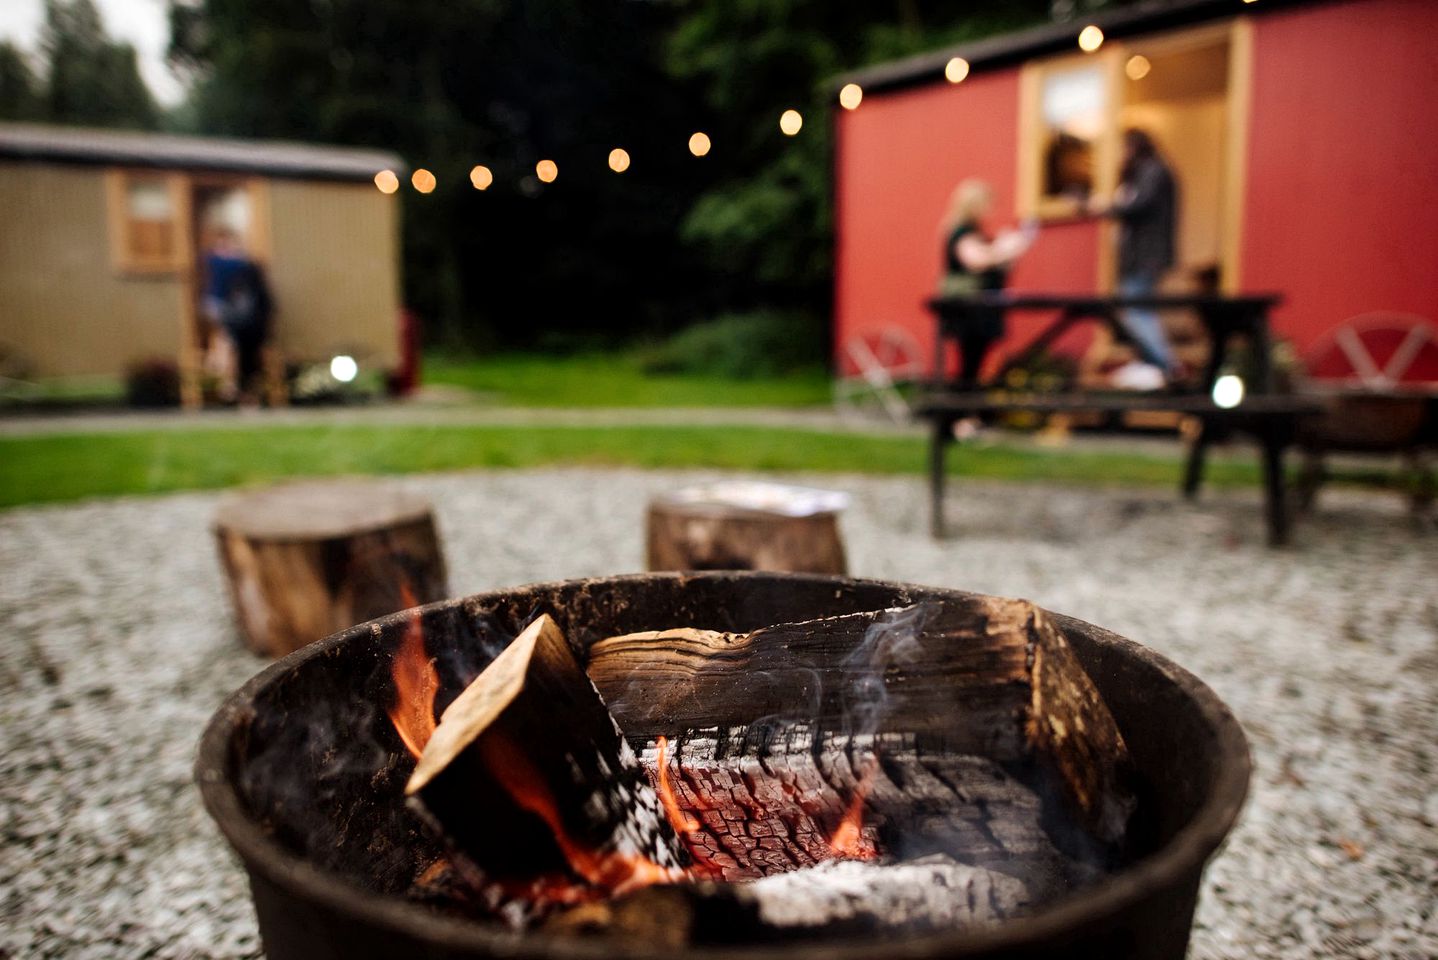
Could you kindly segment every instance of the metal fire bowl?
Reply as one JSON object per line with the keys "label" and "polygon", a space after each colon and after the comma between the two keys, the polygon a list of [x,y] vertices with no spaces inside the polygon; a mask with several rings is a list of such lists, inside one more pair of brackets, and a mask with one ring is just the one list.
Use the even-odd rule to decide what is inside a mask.
{"label": "metal fire bowl", "polygon": [[[712,960],[927,958],[1180,958],[1186,950],[1203,869],[1235,822],[1247,790],[1251,762],[1243,731],[1225,705],[1198,679],[1159,655],[1104,629],[1063,616],[1053,616],[1101,691],[1123,732],[1145,791],[1141,810],[1151,838],[1142,853],[1118,872],[1025,917],[984,930],[885,936],[882,941],[802,942],[661,951],[647,944],[511,933],[497,927],[440,915],[403,897],[403,887],[357,871],[344,857],[373,857],[398,878],[416,866],[402,851],[418,842],[397,795],[403,771],[391,754],[389,773],[364,770],[336,795],[334,781],[316,796],[290,798],[316,815],[342,821],[347,841],[296,841],[271,797],[258,803],[252,761],[272,741],[284,749],[297,724],[309,724],[302,754],[329,762],[364,736],[324,722],[363,700],[383,704],[390,693],[376,680],[411,620],[401,612],[342,632],[279,660],[226,700],[200,742],[196,773],[206,807],[248,870],[265,951],[272,960],[390,957],[587,960],[620,956],[646,960],[676,960],[675,953]],[[534,585],[431,604],[421,610],[427,638],[447,634],[458,644],[477,635],[475,624],[497,625],[511,636],[537,611],[548,611],[579,644],[634,630],[687,625],[732,631],[929,600],[962,602],[974,594],[885,582],[802,575],[723,573],[651,574]],[[381,708],[369,734],[380,738],[389,724]],[[407,834],[390,848],[386,834]],[[357,853],[335,852],[349,843]]]}

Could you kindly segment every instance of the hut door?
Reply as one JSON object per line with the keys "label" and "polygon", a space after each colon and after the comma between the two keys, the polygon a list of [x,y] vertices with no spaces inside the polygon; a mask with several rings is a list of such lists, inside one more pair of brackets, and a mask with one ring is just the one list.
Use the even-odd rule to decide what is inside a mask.
{"label": "hut door", "polygon": [[191,178],[190,208],[192,220],[190,234],[194,247],[192,261],[195,265],[195,279],[192,287],[194,328],[191,332],[192,341],[208,356],[213,346],[212,328],[206,317],[205,304],[208,282],[206,267],[207,257],[222,242],[234,243],[248,256],[262,262],[266,259],[265,239],[256,182],[245,178],[215,176]]}

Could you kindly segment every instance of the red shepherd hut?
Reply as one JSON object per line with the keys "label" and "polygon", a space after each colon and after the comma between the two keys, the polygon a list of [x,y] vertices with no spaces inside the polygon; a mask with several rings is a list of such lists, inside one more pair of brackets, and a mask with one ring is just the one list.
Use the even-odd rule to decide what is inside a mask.
{"label": "red shepherd hut", "polygon": [[[835,110],[836,268],[835,341],[841,365],[853,370],[844,346],[894,327],[910,334],[929,363],[934,323],[922,304],[935,288],[941,266],[938,224],[954,186],[968,176],[986,179],[996,191],[995,225],[1034,216],[1044,225],[1039,241],[1009,279],[1013,288],[1059,292],[1109,291],[1115,282],[1111,226],[1079,215],[1082,191],[1112,195],[1123,128],[1138,126],[1151,133],[1174,168],[1181,187],[1178,265],[1166,282],[1171,290],[1190,290],[1205,277],[1227,291],[1279,292],[1286,300],[1273,316],[1274,331],[1309,356],[1346,320],[1378,310],[1438,320],[1438,3],[1431,0],[1172,0],[1017,33],[872,68],[843,78],[863,91],[858,107]],[[1005,346],[1022,345],[1047,317],[1014,315]],[[1090,23],[1103,31],[1099,46],[1084,53],[1078,37]]]}

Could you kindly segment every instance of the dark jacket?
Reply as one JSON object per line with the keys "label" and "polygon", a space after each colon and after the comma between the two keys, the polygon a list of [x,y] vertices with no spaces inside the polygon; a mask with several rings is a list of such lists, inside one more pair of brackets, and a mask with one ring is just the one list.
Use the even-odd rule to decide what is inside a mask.
{"label": "dark jacket", "polygon": [[1116,202],[1110,212],[1119,222],[1118,255],[1118,271],[1120,276],[1148,273],[1156,277],[1171,267],[1175,259],[1175,224],[1177,197],[1177,187],[1172,173],[1159,157],[1153,156],[1139,162],[1129,181],[1125,184],[1129,189],[1123,202]]}

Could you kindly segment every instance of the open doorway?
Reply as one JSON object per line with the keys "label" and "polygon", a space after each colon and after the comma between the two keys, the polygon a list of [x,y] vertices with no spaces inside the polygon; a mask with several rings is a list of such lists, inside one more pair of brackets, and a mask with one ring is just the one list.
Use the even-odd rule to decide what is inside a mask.
{"label": "open doorway", "polygon": [[1207,30],[1131,43],[1125,53],[1125,82],[1119,117],[1121,128],[1140,127],[1153,138],[1173,170],[1179,187],[1176,263],[1162,286],[1167,291],[1190,291],[1211,286],[1215,291],[1231,279],[1223,276],[1228,262],[1227,191],[1231,189],[1229,138],[1233,130],[1230,89],[1232,47],[1229,29]]}

